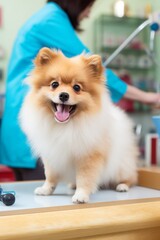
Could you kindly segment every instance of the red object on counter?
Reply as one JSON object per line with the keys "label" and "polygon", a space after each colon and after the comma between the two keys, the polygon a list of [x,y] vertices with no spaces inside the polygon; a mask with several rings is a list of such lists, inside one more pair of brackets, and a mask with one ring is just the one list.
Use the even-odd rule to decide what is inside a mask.
{"label": "red object on counter", "polygon": [[153,165],[157,165],[157,150],[158,152],[157,148],[157,144],[158,138],[157,137],[153,137],[151,140],[151,164]]}
{"label": "red object on counter", "polygon": [[10,168],[3,165],[0,165],[0,182],[11,182],[16,180],[13,172],[11,168],[10,170]]}

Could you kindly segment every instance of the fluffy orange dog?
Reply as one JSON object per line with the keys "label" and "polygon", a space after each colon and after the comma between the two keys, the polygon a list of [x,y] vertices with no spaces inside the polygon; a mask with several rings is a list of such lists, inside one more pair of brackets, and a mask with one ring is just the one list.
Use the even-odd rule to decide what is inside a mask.
{"label": "fluffy orange dog", "polygon": [[27,82],[30,86],[30,90],[24,101],[20,115],[20,119],[21,125],[28,138],[33,150],[37,157],[41,157],[44,164],[46,180],[43,186],[36,189],[35,193],[41,195],[51,195],[59,181],[71,182],[76,185],[76,190],[72,200],[75,203],[84,203],[89,201],[89,197],[98,187],[102,185],[115,187],[116,191],[127,191],[130,186],[136,183],[137,177],[136,168],[137,150],[132,130],[132,124],[124,112],[112,104],[107,90],[104,84],[104,70],[102,65],[100,56],[96,55],[87,56],[83,54],[73,58],[67,58],[59,51],[53,51],[47,48],[42,48],[35,59],[35,68]]}

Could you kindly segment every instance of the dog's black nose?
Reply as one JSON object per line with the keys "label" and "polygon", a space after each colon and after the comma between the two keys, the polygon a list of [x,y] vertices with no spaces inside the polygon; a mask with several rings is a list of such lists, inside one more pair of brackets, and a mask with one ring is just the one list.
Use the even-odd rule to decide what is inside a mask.
{"label": "dog's black nose", "polygon": [[69,94],[65,92],[61,92],[63,93],[60,93],[59,98],[63,103],[66,102],[69,98]]}

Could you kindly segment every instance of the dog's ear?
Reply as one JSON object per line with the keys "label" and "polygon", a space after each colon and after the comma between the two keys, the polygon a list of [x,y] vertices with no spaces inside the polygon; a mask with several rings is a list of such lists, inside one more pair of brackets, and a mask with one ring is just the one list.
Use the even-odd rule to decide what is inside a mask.
{"label": "dog's ear", "polygon": [[85,61],[86,60],[91,72],[95,75],[99,75],[102,74],[103,70],[104,72],[104,69],[102,65],[102,60],[100,56],[98,55],[93,55],[85,57]]}
{"label": "dog's ear", "polygon": [[55,58],[57,55],[57,51],[54,51],[46,47],[45,47],[41,49],[37,55],[34,61],[34,63],[36,66],[40,66],[45,65],[52,61],[54,57]]}

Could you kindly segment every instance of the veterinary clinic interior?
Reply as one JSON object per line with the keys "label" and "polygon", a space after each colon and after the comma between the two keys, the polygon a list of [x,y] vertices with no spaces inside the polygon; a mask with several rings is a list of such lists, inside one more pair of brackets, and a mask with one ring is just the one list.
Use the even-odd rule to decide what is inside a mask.
{"label": "veterinary clinic interior", "polygon": [[[84,239],[105,239],[120,240],[137,239],[156,240],[160,239],[160,0],[154,0],[66,0],[0,0],[0,227],[0,240],[26,239]],[[79,103],[68,105],[71,97],[76,95],[75,99],[80,99],[86,90],[83,86],[83,78],[78,82],[74,79],[74,84],[68,94],[69,83],[62,85],[62,91],[52,105],[53,125],[56,129],[55,134],[49,135],[53,128],[48,128],[52,123],[46,121],[48,112],[36,116],[37,112],[32,109],[32,105],[38,103],[37,110],[45,101],[38,102],[42,92],[46,91],[46,97],[57,92],[63,83],[60,76],[53,77],[45,88],[45,79],[51,74],[51,70],[45,70],[52,64],[52,72],[59,70],[61,74],[64,70],[65,61],[74,65],[66,70],[66,75],[72,72],[75,64],[80,69],[78,78],[84,77],[81,60],[86,64],[85,69],[90,69],[90,86],[95,84],[94,79],[102,68],[103,83],[98,82],[97,87],[105,89],[107,95],[106,108],[109,100],[112,116],[112,109],[117,109],[127,117],[132,123],[131,132],[137,148],[136,169],[130,170],[130,175],[135,170],[136,180],[133,185],[125,177],[132,160],[130,158],[132,141],[123,139],[128,135],[129,128],[117,132],[113,138],[117,139],[119,148],[123,147],[122,141],[127,143],[122,151],[124,158],[128,154],[127,164],[123,164],[124,171],[119,170],[122,179],[116,189],[110,182],[103,186],[96,185],[95,190],[87,188],[96,176],[96,169],[94,174],[88,174],[88,168],[94,168],[96,161],[92,159],[100,153],[90,154],[92,166],[80,167],[74,168],[75,182],[60,181],[58,173],[54,176],[48,174],[51,168],[61,172],[61,167],[69,179],[71,174],[69,168],[73,160],[67,163],[69,157],[74,153],[75,158],[79,159],[86,146],[91,145],[90,151],[94,153],[103,139],[104,150],[110,152],[110,138],[104,144],[105,138],[95,141],[93,132],[100,133],[101,124],[95,120],[88,122],[89,114],[85,119],[85,128],[81,129],[80,114],[76,124],[72,124],[76,116]],[[118,116],[109,128],[112,135],[117,126],[126,125]],[[52,164],[43,162],[43,153],[55,156],[60,156]],[[118,153],[112,155],[118,157],[114,163],[108,162],[110,169],[107,174],[119,165]],[[25,96],[32,98],[25,113],[20,114],[21,110],[25,104]],[[39,150],[35,151],[28,134],[36,143]],[[68,125],[73,128],[71,132],[64,130]],[[50,129],[46,135],[41,134],[44,129]],[[111,180],[117,179],[117,171]],[[113,153],[119,150],[113,146]],[[55,178],[55,185],[49,185]],[[77,161],[72,165],[81,166]],[[92,100],[96,103],[97,99],[92,96]],[[78,132],[77,138],[71,139]],[[33,94],[27,96],[31,89]],[[63,60],[56,62],[58,57]],[[43,83],[38,83],[39,77]],[[106,126],[108,124],[106,115]],[[60,154],[56,155],[59,150]]]}

